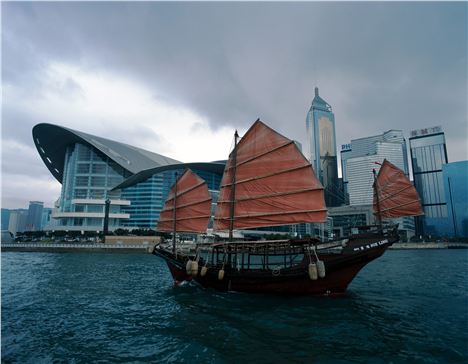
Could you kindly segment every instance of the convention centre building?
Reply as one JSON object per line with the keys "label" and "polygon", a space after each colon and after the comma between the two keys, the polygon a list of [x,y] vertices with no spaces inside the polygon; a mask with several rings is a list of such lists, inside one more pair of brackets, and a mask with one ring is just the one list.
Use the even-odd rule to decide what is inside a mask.
{"label": "convention centre building", "polygon": [[176,173],[181,174],[186,168],[190,168],[207,182],[215,205],[226,161],[207,163],[185,163],[145,150],[129,145],[56,125],[42,123],[35,126],[32,132],[34,142],[40,156],[51,173],[62,185],[60,197],[56,203],[48,230],[63,230],[101,231],[103,227],[105,200],[110,198],[109,229],[114,230],[120,228],[126,229],[145,228],[155,229],[167,195],[176,177]]}

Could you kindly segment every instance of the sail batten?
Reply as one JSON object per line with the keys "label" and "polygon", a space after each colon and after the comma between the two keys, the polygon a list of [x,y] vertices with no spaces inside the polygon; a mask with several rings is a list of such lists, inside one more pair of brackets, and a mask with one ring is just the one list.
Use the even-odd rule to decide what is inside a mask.
{"label": "sail batten", "polygon": [[[187,220],[198,219],[206,219],[206,215],[202,215],[196,216],[190,215],[192,216],[177,218],[177,221]],[[173,220],[171,219],[161,219],[158,221],[163,222],[171,222],[171,224]]]}
{"label": "sail batten", "polygon": [[157,228],[158,231],[169,232],[174,231],[174,227],[177,232],[186,232],[201,233],[206,232],[209,219],[211,215],[211,206],[212,200],[206,182],[188,168],[172,187],[170,192],[166,200],[165,205],[161,212]]}
{"label": "sail batten", "polygon": [[398,195],[406,190],[411,188],[413,186],[409,185],[393,193],[389,194],[388,193],[385,197],[381,198],[380,202],[383,202],[393,197],[398,196]]}
{"label": "sail batten", "polygon": [[[297,170],[309,168],[309,167],[310,166],[306,165],[305,166],[301,166],[294,168],[287,169],[260,176],[254,176],[250,178],[236,181],[236,184],[239,184],[249,182],[255,180],[259,180],[274,176],[290,172],[298,171]],[[231,181],[221,186],[222,187],[228,187],[232,185]],[[322,188],[318,187],[314,189],[320,189]]]}
{"label": "sail batten", "polygon": [[[305,192],[317,190],[314,188],[310,188],[312,189],[304,189],[285,192],[280,192],[262,195],[260,195],[253,197],[244,197],[236,199],[237,202],[266,198],[270,197],[274,197],[291,195],[300,193]],[[231,202],[228,200],[224,200],[226,201],[218,201],[218,203],[226,203]]]}
{"label": "sail batten", "polygon": [[[297,147],[293,141],[281,135],[257,119],[237,145],[231,154],[225,168],[218,200],[214,227],[216,231],[232,229],[285,225],[306,222],[324,222],[327,214],[324,199],[322,186],[316,177],[310,164]],[[232,193],[235,189],[235,197],[233,202]]]}
{"label": "sail batten", "polygon": [[399,209],[403,207],[405,207],[409,205],[415,204],[415,205],[419,202],[415,201],[411,201],[406,203],[405,203],[395,206],[382,209],[381,208],[381,213],[385,213],[385,212],[397,209]]}
{"label": "sail batten", "polygon": [[[310,210],[300,210],[284,212],[285,211],[256,214],[237,215],[236,217],[237,219],[264,216],[273,216],[280,215],[295,214],[299,214],[313,212],[326,212],[327,210],[325,207],[324,209]],[[220,218],[220,220],[225,220],[222,218]],[[226,218],[227,221],[230,218]]]}
{"label": "sail batten", "polygon": [[[207,183],[204,181],[200,181],[199,183],[195,185],[185,189],[181,191],[177,191],[177,196],[178,198],[187,193],[201,186],[205,183]],[[168,196],[167,201],[173,201],[174,197],[174,191],[171,191]]]}
{"label": "sail batten", "polygon": [[[280,149],[286,147],[294,143],[292,140],[287,142],[272,149],[271,149],[247,159],[241,162],[237,163],[237,166],[243,165],[261,157],[268,154]],[[230,166],[229,169],[232,169],[233,167],[234,166]]]}
{"label": "sail batten", "polygon": [[[204,200],[197,201],[191,202],[184,204],[177,205],[177,209],[185,207],[189,207],[192,206],[208,201],[211,203],[211,197],[208,198]],[[168,207],[167,209],[165,208],[161,211],[163,212],[168,211],[172,211],[173,209],[173,207]],[[173,200],[174,199],[170,200],[173,201]]]}
{"label": "sail batten", "polygon": [[411,182],[402,171],[387,160],[384,160],[377,177],[375,181],[374,190],[374,213],[381,219],[385,219],[396,218],[406,216],[418,216],[423,214],[419,196],[415,188]]}

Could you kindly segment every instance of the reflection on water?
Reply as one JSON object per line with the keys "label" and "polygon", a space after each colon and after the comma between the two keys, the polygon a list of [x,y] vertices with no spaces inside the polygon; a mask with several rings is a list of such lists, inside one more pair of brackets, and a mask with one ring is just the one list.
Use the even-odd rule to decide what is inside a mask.
{"label": "reflection on water", "polygon": [[174,288],[167,268],[161,259],[148,255],[94,254],[2,253],[2,357],[5,362],[29,362],[62,360],[80,362],[100,361],[105,362],[240,362],[342,362],[462,362],[467,360],[467,282],[468,262],[466,251],[391,251],[365,268],[354,281],[345,297],[284,297],[219,292],[188,284]]}

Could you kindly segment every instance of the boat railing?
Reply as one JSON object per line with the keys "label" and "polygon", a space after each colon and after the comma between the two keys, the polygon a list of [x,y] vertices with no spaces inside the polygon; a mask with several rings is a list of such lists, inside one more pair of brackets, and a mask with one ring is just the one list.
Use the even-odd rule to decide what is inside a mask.
{"label": "boat railing", "polygon": [[252,269],[259,270],[275,270],[293,267],[303,263],[304,260],[314,256],[314,251],[325,253],[335,253],[341,250],[348,240],[341,239],[336,241],[321,243],[314,239],[306,240],[282,240],[238,242],[230,242],[211,244],[201,243],[197,244],[193,244],[189,247],[178,247],[178,254],[192,260],[198,260],[201,265],[207,265],[211,267],[218,267],[227,266],[239,270]]}
{"label": "boat railing", "polygon": [[178,244],[177,248],[178,254],[185,255],[188,257],[202,254],[205,255],[209,252],[214,252],[219,255],[223,252],[230,254],[241,254],[245,253],[253,255],[265,254],[273,256],[289,255],[293,255],[314,249],[317,251],[323,251],[340,249],[348,243],[348,239],[337,239],[332,241],[324,242],[311,238],[313,239],[293,239],[271,240],[247,241],[220,242],[218,243],[196,243]]}
{"label": "boat railing", "polygon": [[212,248],[223,249],[227,248],[240,250],[245,249],[264,249],[265,246],[268,250],[289,249],[296,247],[302,248],[313,247],[317,250],[335,248],[344,246],[348,241],[348,239],[342,238],[337,239],[325,242],[321,242],[316,239],[298,239],[276,240],[243,241],[235,242],[227,242],[211,244],[206,245],[202,244],[197,245],[201,248],[205,246]]}
{"label": "boat railing", "polygon": [[304,258],[305,254],[304,250],[299,249],[284,251],[276,251],[256,249],[232,251],[228,249],[224,250],[214,249],[213,250],[199,251],[199,264],[203,265],[207,264],[208,267],[215,267],[220,268],[224,266],[239,270],[247,270],[252,269],[259,270],[274,270],[288,268],[301,264]]}

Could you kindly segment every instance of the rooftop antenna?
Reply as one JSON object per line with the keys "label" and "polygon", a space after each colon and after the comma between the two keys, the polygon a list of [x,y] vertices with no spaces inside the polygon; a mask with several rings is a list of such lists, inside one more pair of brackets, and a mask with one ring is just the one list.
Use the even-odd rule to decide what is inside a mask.
{"label": "rooftop antenna", "polygon": [[315,96],[318,96],[318,86],[317,88],[318,83],[317,74],[317,70],[316,65],[314,60],[313,65],[313,70],[314,84],[316,85],[315,88]]}

